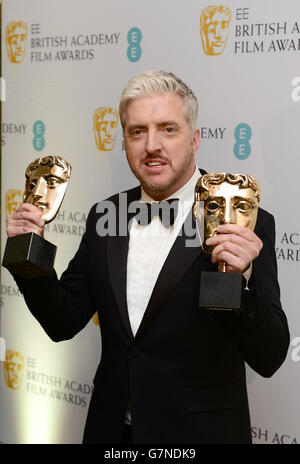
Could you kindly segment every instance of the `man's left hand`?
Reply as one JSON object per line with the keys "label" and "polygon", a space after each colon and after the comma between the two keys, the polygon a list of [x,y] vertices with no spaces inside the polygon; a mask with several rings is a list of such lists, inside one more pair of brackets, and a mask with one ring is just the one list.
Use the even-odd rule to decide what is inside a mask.
{"label": "man's left hand", "polygon": [[236,224],[226,224],[222,225],[219,225],[217,229],[218,235],[211,238],[207,239],[206,244],[214,247],[212,254],[212,263],[219,263],[219,269],[221,271],[222,263],[226,262],[226,270],[229,272],[237,272],[244,273],[252,262],[259,254],[263,246],[263,243],[255,233],[246,227],[240,226]]}

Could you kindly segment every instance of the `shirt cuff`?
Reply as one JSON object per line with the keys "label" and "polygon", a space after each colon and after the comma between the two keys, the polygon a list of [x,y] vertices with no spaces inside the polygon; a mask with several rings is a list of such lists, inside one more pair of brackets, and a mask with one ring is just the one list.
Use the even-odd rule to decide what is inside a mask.
{"label": "shirt cuff", "polygon": [[250,265],[247,270],[243,273],[243,275],[246,280],[246,284],[245,289],[248,289],[248,283],[252,274],[252,263],[250,263]]}

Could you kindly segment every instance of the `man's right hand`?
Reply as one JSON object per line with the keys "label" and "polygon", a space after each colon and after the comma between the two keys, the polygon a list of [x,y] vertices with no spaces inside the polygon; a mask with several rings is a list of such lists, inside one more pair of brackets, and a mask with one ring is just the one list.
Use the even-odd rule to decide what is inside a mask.
{"label": "man's right hand", "polygon": [[27,203],[23,203],[11,215],[6,217],[6,229],[8,237],[29,233],[33,232],[42,237],[43,237],[44,233],[45,220],[41,218],[42,214],[39,208],[31,204]]}

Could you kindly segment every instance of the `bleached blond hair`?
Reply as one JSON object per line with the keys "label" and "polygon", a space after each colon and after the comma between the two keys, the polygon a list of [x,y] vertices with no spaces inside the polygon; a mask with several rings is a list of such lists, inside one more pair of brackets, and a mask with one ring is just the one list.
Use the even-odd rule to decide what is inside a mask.
{"label": "bleached blond hair", "polygon": [[122,93],[120,101],[119,110],[120,119],[123,129],[125,125],[125,112],[127,104],[132,100],[141,97],[162,94],[178,95],[182,99],[184,107],[184,113],[192,133],[195,131],[197,123],[198,111],[198,104],[196,96],[190,88],[179,78],[172,73],[161,70],[151,70],[134,77],[127,84]]}

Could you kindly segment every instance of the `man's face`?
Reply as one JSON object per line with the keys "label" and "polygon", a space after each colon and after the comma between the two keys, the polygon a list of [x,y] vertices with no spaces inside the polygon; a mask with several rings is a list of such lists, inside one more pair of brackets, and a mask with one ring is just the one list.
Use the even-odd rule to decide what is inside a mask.
{"label": "man's face", "polygon": [[224,13],[216,12],[212,17],[210,21],[205,24],[203,28],[204,39],[206,44],[205,48],[208,55],[218,55],[223,53],[227,40],[228,35],[229,21],[230,23],[228,16]]}
{"label": "man's face", "polygon": [[9,51],[10,61],[17,63],[21,63],[24,59],[25,51],[26,44],[27,32],[24,27],[21,26],[17,26],[14,31],[9,37],[7,47],[8,45]]}
{"label": "man's face", "polygon": [[200,133],[198,129],[192,134],[185,116],[182,99],[176,95],[159,95],[145,96],[129,101],[125,111],[125,122],[124,133],[126,153],[130,167],[134,174],[139,180],[146,193],[156,200],[162,200],[171,195],[185,184],[193,174],[195,169],[194,155],[198,148],[200,141]]}
{"label": "man's face", "polygon": [[37,168],[30,172],[30,176],[26,183],[24,195],[24,202],[33,204],[39,208],[42,212],[42,216],[46,223],[51,221],[55,216],[63,199],[68,183],[68,179],[64,173],[64,169],[56,165],[52,166],[53,167],[40,165]]}
{"label": "man's face", "polygon": [[250,188],[242,188],[240,189],[238,185],[234,185],[224,182],[218,185],[211,185],[209,189],[209,196],[204,202],[204,234],[205,240],[216,235],[218,225],[229,223],[247,227],[253,231],[256,223],[258,208],[258,202],[255,196],[255,191]]}
{"label": "man's face", "polygon": [[14,355],[7,360],[6,360],[4,368],[5,368],[5,372],[6,382],[8,387],[14,389],[18,389],[21,385],[23,374],[24,363],[22,359],[16,355]]}
{"label": "man's face", "polygon": [[98,115],[95,125],[94,129],[96,133],[95,135],[96,137],[97,148],[102,151],[109,151],[113,148],[116,137],[117,132],[118,118],[117,114],[108,112],[104,112],[104,113]]}

